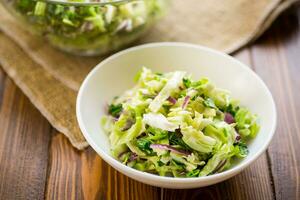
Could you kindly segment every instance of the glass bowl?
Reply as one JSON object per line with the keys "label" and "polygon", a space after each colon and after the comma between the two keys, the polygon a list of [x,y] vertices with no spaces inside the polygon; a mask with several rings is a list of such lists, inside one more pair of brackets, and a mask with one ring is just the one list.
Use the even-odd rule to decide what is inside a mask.
{"label": "glass bowl", "polygon": [[164,14],[168,4],[168,0],[41,0],[1,0],[2,4],[21,21],[22,26],[34,34],[42,36],[51,44],[55,47],[68,52],[79,55],[96,55],[105,54],[119,49],[131,43],[141,36],[152,25]]}

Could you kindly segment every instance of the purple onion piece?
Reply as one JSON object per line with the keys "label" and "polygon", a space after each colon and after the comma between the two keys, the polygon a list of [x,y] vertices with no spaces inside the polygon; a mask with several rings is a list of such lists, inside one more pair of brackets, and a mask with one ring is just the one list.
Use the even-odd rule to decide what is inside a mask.
{"label": "purple onion piece", "polygon": [[116,117],[112,117],[112,120],[115,122],[119,121],[118,120],[118,118]]}
{"label": "purple onion piece", "polygon": [[169,96],[167,100],[174,105],[175,103],[176,105],[177,100],[174,98],[170,96]]}
{"label": "purple onion piece", "polygon": [[218,165],[217,164],[216,168],[210,173],[213,174],[219,171],[224,167],[227,162],[226,158],[225,160],[220,161]]}
{"label": "purple onion piece", "polygon": [[222,170],[222,169],[225,165],[227,162],[227,160],[224,160],[220,162],[219,165],[216,170],[217,172],[221,170]]}
{"label": "purple onion piece", "polygon": [[190,96],[186,96],[182,105],[182,109],[185,109],[188,104],[190,100]]}
{"label": "purple onion piece", "polygon": [[135,160],[139,157],[138,156],[136,153],[132,152],[128,160],[128,162],[130,162]]}
{"label": "purple onion piece", "polygon": [[126,131],[131,128],[131,127],[134,123],[135,122],[131,119],[128,119],[126,122],[125,126],[120,130],[122,131]]}
{"label": "purple onion piece", "polygon": [[225,113],[224,120],[226,123],[231,124],[235,122],[235,120],[233,116],[229,113]]}
{"label": "purple onion piece", "polygon": [[238,134],[236,134],[235,138],[235,142],[239,142],[241,140],[241,136]]}
{"label": "purple onion piece", "polygon": [[152,144],[149,146],[153,149],[168,150],[169,150],[175,153],[181,154],[186,156],[190,155],[190,152],[178,149],[175,148],[169,145],[159,144]]}
{"label": "purple onion piece", "polygon": [[237,143],[241,140],[241,136],[240,135],[237,131],[236,127],[234,127],[234,137],[235,141],[233,142]]}

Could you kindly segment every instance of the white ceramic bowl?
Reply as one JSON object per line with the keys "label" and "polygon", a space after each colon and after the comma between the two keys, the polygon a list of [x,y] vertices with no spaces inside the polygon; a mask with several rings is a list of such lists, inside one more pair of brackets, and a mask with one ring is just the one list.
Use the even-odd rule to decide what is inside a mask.
{"label": "white ceramic bowl", "polygon": [[[222,181],[236,175],[252,163],[265,151],[273,136],[276,125],[276,110],[272,95],[264,83],[250,68],[233,58],[220,52],[204,47],[182,43],[153,43],[131,48],[118,53],[108,58],[96,66],[88,75],[81,86],[77,99],[77,118],[82,132],[88,142],[101,157],[114,168],[124,174],[136,180],[151,185],[168,188],[192,188],[206,186]],[[242,105],[247,106],[251,111],[259,116],[261,129],[256,138],[249,143],[249,155],[234,165],[228,170],[221,173],[205,177],[191,178],[182,178],[162,177],[148,173],[139,171],[124,165],[111,156],[108,138],[101,128],[100,123],[100,119],[104,114],[104,105],[108,103],[112,98],[130,88],[134,85],[133,79],[135,74],[141,69],[141,66],[146,66],[157,72],[165,72],[177,70],[182,70],[192,74],[194,79],[206,76],[218,86],[231,91],[233,97],[239,99]]]}

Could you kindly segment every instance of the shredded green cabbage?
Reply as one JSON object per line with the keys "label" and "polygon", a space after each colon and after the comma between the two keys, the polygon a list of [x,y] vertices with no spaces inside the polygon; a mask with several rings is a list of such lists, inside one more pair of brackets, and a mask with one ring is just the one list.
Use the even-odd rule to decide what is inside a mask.
{"label": "shredded green cabbage", "polygon": [[139,170],[164,176],[181,177],[194,177],[205,176],[220,172],[230,167],[233,159],[242,159],[248,155],[247,141],[256,136],[260,127],[257,122],[257,116],[253,114],[246,108],[239,105],[236,100],[231,99],[229,91],[218,88],[207,78],[203,78],[198,81],[194,81],[184,72],[178,71],[162,74],[153,72],[144,66],[141,71],[135,76],[136,86],[115,98],[108,107],[108,114],[102,118],[102,125],[104,130],[109,136],[113,156],[124,164]]}
{"label": "shredded green cabbage", "polygon": [[12,10],[18,13],[22,18],[31,31],[44,37],[53,45],[69,52],[86,55],[97,54],[104,54],[118,49],[131,43],[143,34],[163,15],[168,4],[167,0],[132,0],[128,1],[104,0],[60,0],[53,2],[45,0],[8,0],[4,3]]}

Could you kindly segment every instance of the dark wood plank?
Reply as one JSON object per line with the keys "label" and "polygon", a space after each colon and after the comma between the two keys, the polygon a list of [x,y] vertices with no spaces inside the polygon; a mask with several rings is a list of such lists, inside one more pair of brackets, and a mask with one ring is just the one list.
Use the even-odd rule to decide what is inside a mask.
{"label": "dark wood plank", "polygon": [[135,199],[140,200],[160,199],[160,188],[152,187],[133,180],[121,174],[112,168],[106,163],[90,148],[81,152],[76,151],[62,134],[57,134],[52,139],[50,150],[49,172],[46,195],[47,199],[103,199]]}
{"label": "dark wood plank", "polygon": [[[5,79],[4,83],[2,82],[3,78],[2,71],[0,77],[1,83],[1,87],[4,87],[0,115],[0,125],[1,129],[0,134],[0,199],[43,199],[46,180],[48,153],[48,146],[50,139],[50,127],[48,123],[33,106],[17,87],[14,85],[10,79]],[[2,94],[2,88],[0,92]]]}
{"label": "dark wood plank", "polygon": [[300,154],[298,153],[300,144],[300,128],[299,124],[300,120],[300,92],[300,83],[299,79],[300,69],[300,34],[299,30],[300,16],[300,8],[295,9],[285,14],[252,49],[252,53],[254,58],[254,65],[258,74],[265,80],[272,92],[277,106],[278,120],[277,130],[274,138],[268,151],[273,176],[276,195],[276,199],[300,199]]}
{"label": "dark wood plank", "polygon": [[[267,154],[265,152],[256,162],[240,174],[228,180],[218,184],[211,186],[197,189],[189,190],[177,190],[163,189],[163,199],[169,200],[174,199],[189,199],[193,200],[200,199],[206,199],[204,200],[215,199],[223,200],[228,199],[228,200],[239,199],[248,200],[259,199],[273,199],[273,189],[272,189],[270,172],[268,166]],[[251,56],[249,50],[246,49],[234,56],[246,64],[251,65]]]}

